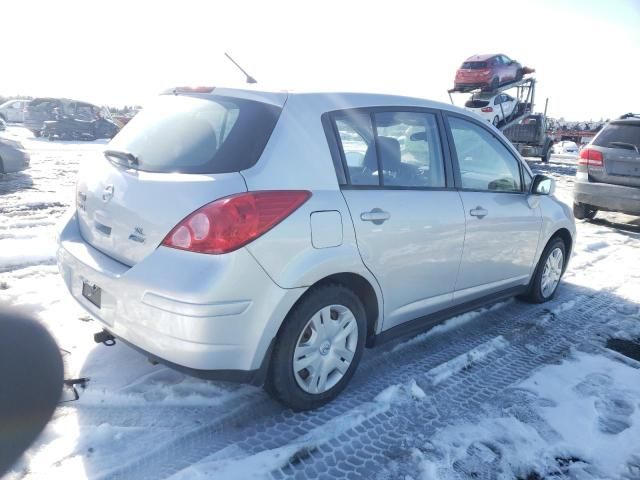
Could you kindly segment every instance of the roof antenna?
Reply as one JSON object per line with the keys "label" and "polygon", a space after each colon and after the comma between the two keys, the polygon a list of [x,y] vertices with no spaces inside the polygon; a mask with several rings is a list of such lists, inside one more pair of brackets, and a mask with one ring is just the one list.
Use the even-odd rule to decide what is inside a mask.
{"label": "roof antenna", "polygon": [[250,75],[232,58],[229,54],[225,52],[224,54],[246,77],[246,83],[253,84],[257,83],[256,79]]}

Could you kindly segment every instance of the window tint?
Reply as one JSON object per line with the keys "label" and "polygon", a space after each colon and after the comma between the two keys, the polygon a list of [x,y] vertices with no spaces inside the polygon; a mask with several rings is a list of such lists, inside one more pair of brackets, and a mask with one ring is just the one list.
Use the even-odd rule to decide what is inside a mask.
{"label": "window tint", "polygon": [[487,62],[471,61],[469,62],[465,62],[463,63],[461,68],[464,69],[482,69],[487,68]]}
{"label": "window tint", "polygon": [[133,153],[138,159],[137,169],[152,172],[219,173],[235,172],[251,167],[256,163],[269,139],[282,110],[275,106],[249,100],[223,96],[209,96],[205,98],[178,95],[162,95],[136,115],[109,144],[109,149]]}
{"label": "window tint", "polygon": [[445,179],[443,157],[435,114],[419,112],[383,112],[375,114],[375,122],[379,154],[383,171],[383,182],[385,186],[420,187],[445,187]]}
{"label": "window tint", "polygon": [[489,105],[489,101],[488,100],[480,99],[470,99],[472,100],[468,100],[465,104],[465,107],[470,108],[481,108],[485,107]]}
{"label": "window tint", "polygon": [[[633,151],[631,145],[633,145],[640,150],[640,124],[622,123],[612,123],[607,125],[593,141],[593,145],[612,148],[625,148]],[[621,142],[621,144],[611,143],[613,142]]]}
{"label": "window tint", "polygon": [[511,192],[521,191],[520,170],[518,160],[509,152],[507,148],[485,129],[471,122],[455,117],[449,117],[449,122],[459,165],[463,189]]}
{"label": "window tint", "polygon": [[343,156],[347,164],[349,176],[352,185],[379,185],[378,166],[375,148],[373,141],[373,134],[370,115],[366,113],[354,112],[342,112],[334,115],[334,119],[338,133]]}

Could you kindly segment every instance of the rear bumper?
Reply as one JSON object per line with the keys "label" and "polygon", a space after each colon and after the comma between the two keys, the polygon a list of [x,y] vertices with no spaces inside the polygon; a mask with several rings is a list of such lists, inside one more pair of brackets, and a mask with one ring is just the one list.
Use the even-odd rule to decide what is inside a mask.
{"label": "rear bumper", "polygon": [[[283,319],[305,289],[282,289],[269,278],[245,248],[227,255],[204,255],[161,247],[131,268],[120,263],[87,244],[81,236],[75,215],[68,220],[59,236],[58,264],[61,275],[74,298],[101,323],[104,329],[152,358],[196,376],[258,383],[272,342]],[[82,295],[83,281],[101,288],[102,295],[100,308],[94,305]]]}
{"label": "rear bumper", "polygon": [[593,183],[576,181],[574,185],[574,202],[586,204],[596,207],[601,210],[619,212],[634,215],[640,215],[640,188],[600,183]]}

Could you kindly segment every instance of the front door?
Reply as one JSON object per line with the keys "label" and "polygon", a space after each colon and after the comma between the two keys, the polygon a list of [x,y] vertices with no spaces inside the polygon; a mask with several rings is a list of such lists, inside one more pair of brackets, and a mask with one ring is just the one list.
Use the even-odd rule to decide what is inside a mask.
{"label": "front door", "polygon": [[441,142],[438,113],[430,111],[409,111],[377,109],[372,110],[333,114],[348,172],[348,185],[343,186],[342,191],[350,211],[361,256],[365,264],[379,282],[383,294],[385,330],[404,322],[433,312],[451,304],[464,240],[465,219],[461,200],[452,183],[451,168],[447,179],[445,156]]}
{"label": "front door", "polygon": [[479,123],[453,115],[448,115],[454,160],[457,165],[456,174],[465,213],[466,234],[462,259],[454,297],[455,302],[459,303],[505,289],[527,284],[531,274],[541,228],[541,215],[538,207],[532,207],[528,201],[528,190],[525,185],[523,167],[517,157],[488,129]]}

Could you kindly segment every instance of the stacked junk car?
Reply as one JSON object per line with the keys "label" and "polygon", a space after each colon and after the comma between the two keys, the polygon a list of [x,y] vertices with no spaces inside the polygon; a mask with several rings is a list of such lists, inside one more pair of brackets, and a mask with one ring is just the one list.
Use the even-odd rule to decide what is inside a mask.
{"label": "stacked junk car", "polygon": [[546,104],[544,113],[534,113],[534,107],[536,80],[532,75],[536,69],[525,66],[503,54],[484,54],[468,57],[457,70],[454,80],[454,87],[448,91],[451,103],[455,104],[452,94],[460,94],[468,96],[464,108],[477,114],[500,130],[514,146],[521,155],[528,157],[538,157],[544,162],[548,162],[553,148],[553,140],[547,133]]}

